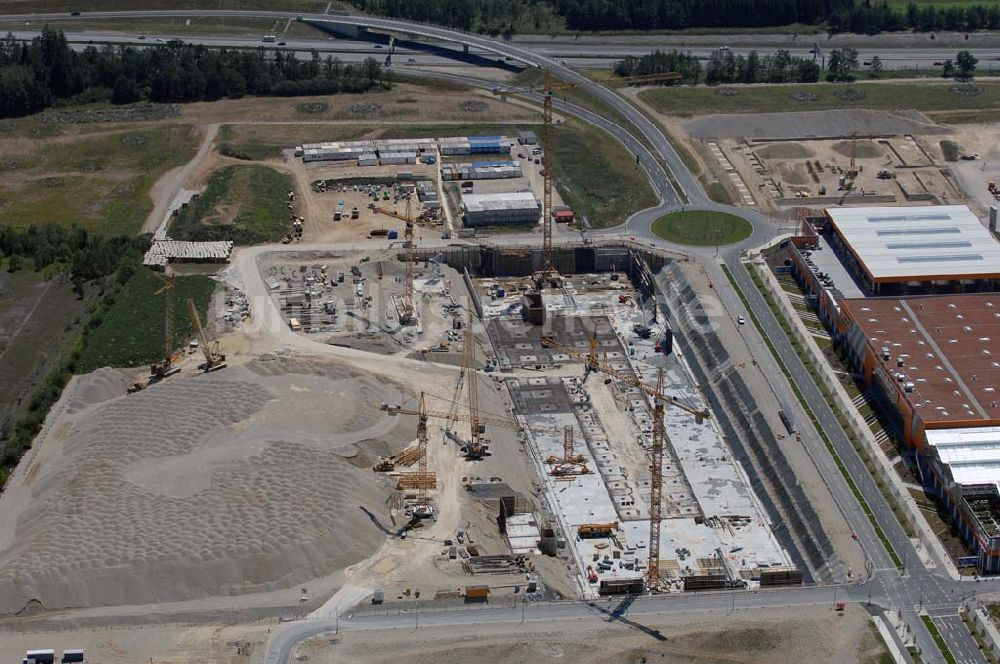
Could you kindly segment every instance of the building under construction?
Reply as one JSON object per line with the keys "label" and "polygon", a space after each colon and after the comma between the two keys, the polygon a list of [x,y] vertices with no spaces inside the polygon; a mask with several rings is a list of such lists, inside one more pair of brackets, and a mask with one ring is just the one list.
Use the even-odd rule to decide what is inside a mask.
{"label": "building under construction", "polygon": [[[714,588],[746,588],[802,581],[803,576],[791,554],[771,531],[770,518],[712,419],[693,416],[705,408],[684,360],[674,353],[672,330],[653,311],[655,299],[639,293],[626,273],[613,272],[566,276],[562,290],[544,291],[540,298],[523,296],[525,285],[511,277],[476,281],[479,302],[500,370],[533,369],[539,375],[506,379],[516,416],[525,424],[529,448],[544,486],[545,512],[552,515],[578,568],[580,589],[585,596],[634,593],[649,589],[672,591]],[[661,373],[660,391],[671,393],[662,414],[659,482],[650,471],[650,455],[656,454],[655,399],[649,398]],[[650,536],[659,539],[654,576],[650,576]],[[598,358],[593,371],[579,360],[590,353]],[[650,500],[658,495],[658,510]]]}

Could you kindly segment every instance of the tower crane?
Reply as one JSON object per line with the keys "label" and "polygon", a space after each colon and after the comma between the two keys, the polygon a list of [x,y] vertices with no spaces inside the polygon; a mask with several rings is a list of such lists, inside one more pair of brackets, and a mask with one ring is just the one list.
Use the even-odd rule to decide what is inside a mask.
{"label": "tower crane", "polygon": [[589,353],[585,354],[560,344],[553,338],[548,336],[541,339],[543,345],[560,351],[584,364],[587,372],[596,371],[606,374],[638,389],[651,398],[654,404],[653,421],[653,437],[651,449],[651,480],[650,485],[648,561],[646,578],[647,588],[651,591],[659,591],[660,585],[659,564],[662,486],[662,465],[666,433],[663,419],[665,405],[669,404],[679,408],[695,416],[696,421],[700,423],[711,416],[708,411],[695,409],[680,402],[677,398],[664,393],[664,372],[660,368],[655,387],[645,383],[637,377],[614,368],[605,360],[597,359],[596,338],[591,338]]}
{"label": "tower crane", "polygon": [[[487,425],[519,431],[528,431],[542,433],[563,434],[563,457],[551,456],[545,461],[553,466],[552,475],[576,475],[589,473],[582,456],[574,453],[574,433],[572,425],[560,426],[530,426],[513,419],[478,412],[474,419],[472,413],[466,414],[453,410],[449,411],[427,410],[425,403],[426,393],[421,393],[419,408],[413,409],[396,404],[382,403],[379,409],[391,415],[414,415],[423,420],[423,425],[426,436],[426,418],[442,419],[448,421],[475,422],[482,432]],[[420,428],[418,423],[418,434]]]}
{"label": "tower crane", "polygon": [[[418,416],[417,439],[418,470],[414,473],[405,473],[400,475],[398,485],[400,489],[412,488],[418,490],[418,504],[424,506],[428,505],[427,489],[436,488],[436,473],[428,472],[427,451],[428,436],[427,421],[430,416],[426,408],[424,393],[420,394],[419,409],[414,411],[408,410],[406,414],[412,414]],[[386,403],[381,407],[386,410]]]}
{"label": "tower crane", "polygon": [[174,366],[173,337],[173,304],[172,291],[175,283],[173,274],[169,279],[158,274],[158,278],[163,282],[163,286],[154,292],[154,296],[163,294],[165,315],[164,322],[164,360],[160,363],[150,365],[151,380],[161,380],[180,371],[179,367]]}
{"label": "tower crane", "polygon": [[478,386],[478,376],[476,370],[476,353],[473,326],[473,313],[470,307],[463,339],[463,354],[462,371],[467,373],[469,412],[470,436],[466,447],[467,455],[470,460],[482,459],[486,451],[486,443],[479,437],[486,432],[484,428],[479,421]]}
{"label": "tower crane", "polygon": [[218,341],[210,341],[202,323],[196,307],[192,299],[188,298],[187,302],[189,313],[197,335],[199,339],[199,344],[206,361],[197,368],[207,373],[221,369],[226,366],[226,357],[219,352],[219,348]]}
{"label": "tower crane", "polygon": [[406,198],[404,215],[405,219],[404,239],[405,257],[405,279],[403,303],[403,310],[400,323],[404,325],[410,324],[413,320],[415,315],[414,296],[414,243],[413,239],[414,231],[414,223],[412,217],[412,201],[408,195]]}
{"label": "tower crane", "polygon": [[518,88],[507,88],[497,87],[493,89],[493,94],[505,99],[508,94],[517,93],[544,93],[543,112],[543,138],[544,142],[543,163],[543,207],[542,211],[543,241],[543,256],[541,273],[536,277],[536,281],[540,284],[546,281],[560,281],[558,274],[553,265],[552,256],[552,196],[554,177],[552,159],[554,144],[552,127],[553,91],[577,87],[576,83],[553,82],[551,70],[546,68],[543,86]]}
{"label": "tower crane", "polygon": [[[535,280],[539,286],[547,282],[557,284],[561,282],[558,272],[553,265],[552,244],[553,206],[552,202],[553,194],[554,172],[552,158],[554,147],[553,124],[553,91],[578,87],[577,83],[561,82],[554,82],[550,69],[546,68],[542,85],[512,88],[497,86],[491,92],[505,101],[509,94],[528,93],[543,93],[543,138],[544,142],[543,163],[543,208],[542,212],[543,250],[542,271],[536,275]],[[680,73],[673,72],[667,73],[621,78],[626,84],[633,83],[677,80],[683,77]]]}

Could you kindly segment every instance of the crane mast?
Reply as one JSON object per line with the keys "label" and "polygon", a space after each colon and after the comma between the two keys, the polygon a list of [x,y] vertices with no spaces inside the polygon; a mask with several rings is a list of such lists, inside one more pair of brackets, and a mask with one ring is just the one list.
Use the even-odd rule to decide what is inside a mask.
{"label": "crane mast", "polygon": [[552,214],[553,167],[552,156],[554,144],[553,127],[553,93],[551,74],[548,68],[545,73],[545,94],[543,108],[543,134],[545,143],[544,147],[543,160],[544,179],[543,184],[543,271],[548,277],[554,273],[552,250]]}
{"label": "crane mast", "polygon": [[[649,535],[647,577],[647,586],[650,591],[660,590],[659,558],[660,554],[662,480],[662,471],[665,429],[664,424],[664,409],[663,400],[654,397],[653,434],[651,453],[651,472],[649,514]],[[658,373],[656,388],[657,393],[662,394],[664,385],[664,373],[662,367]]]}
{"label": "crane mast", "polygon": [[[577,87],[577,83],[554,82],[550,68],[545,68],[543,85],[534,87],[511,88],[497,87],[493,89],[492,93],[505,100],[507,95],[517,93],[543,93],[543,134],[544,142],[543,165],[543,186],[542,227],[543,239],[541,271],[534,276],[539,290],[546,282],[556,286],[561,285],[561,279],[554,265],[552,241],[554,170],[553,165],[554,139],[553,124],[553,91]],[[618,80],[625,83],[668,82],[681,79],[682,75],[676,72],[627,77]]]}
{"label": "crane mast", "polygon": [[401,324],[409,324],[413,321],[415,313],[414,300],[414,224],[412,216],[412,199],[407,195],[405,203],[405,222],[404,235],[405,257],[405,278],[403,304],[403,314],[401,318]]}
{"label": "crane mast", "polygon": [[473,325],[474,319],[470,308],[464,335],[463,362],[463,369],[467,374],[469,410],[470,436],[466,450],[469,459],[481,459],[485,452],[485,446],[481,438],[482,428],[479,417],[478,382],[478,377],[476,369],[476,355]]}
{"label": "crane mast", "polygon": [[163,361],[150,367],[151,378],[158,380],[178,372],[179,368],[173,367],[173,304],[172,291],[175,283],[173,274],[169,279],[158,275],[163,283],[162,287],[155,291],[154,295],[164,294],[164,350]]}

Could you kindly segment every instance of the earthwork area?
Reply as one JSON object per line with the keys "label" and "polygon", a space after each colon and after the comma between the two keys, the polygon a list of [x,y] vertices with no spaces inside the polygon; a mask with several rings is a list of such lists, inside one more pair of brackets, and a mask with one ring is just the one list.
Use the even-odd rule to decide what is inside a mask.
{"label": "earthwork area", "polygon": [[386,536],[367,513],[381,510],[389,495],[369,469],[376,457],[407,444],[407,418],[386,418],[369,404],[401,399],[397,385],[328,361],[267,356],[217,374],[175,378],[126,397],[124,377],[107,368],[75,380],[65,392],[55,419],[0,499],[0,509],[9,516],[0,526],[0,613],[14,613],[32,607],[51,609],[174,601],[279,589],[327,575],[374,554]]}

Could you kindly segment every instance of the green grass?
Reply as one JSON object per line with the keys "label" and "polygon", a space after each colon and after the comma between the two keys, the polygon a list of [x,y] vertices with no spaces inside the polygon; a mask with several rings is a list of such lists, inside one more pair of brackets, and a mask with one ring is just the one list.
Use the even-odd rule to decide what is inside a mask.
{"label": "green grass", "polygon": [[953,162],[958,161],[961,151],[961,147],[957,142],[950,140],[943,140],[939,143],[946,161]]}
{"label": "green grass", "polygon": [[922,620],[942,654],[945,660],[949,664],[957,664],[957,661],[951,652],[932,619],[926,615],[921,615]]}
{"label": "green grass", "polygon": [[171,236],[180,239],[229,239],[242,244],[249,244],[280,240],[290,229],[287,205],[287,192],[294,187],[290,176],[265,166],[250,165],[246,166],[227,166],[212,174],[202,195],[176,215],[170,226]]}
{"label": "green grass", "polygon": [[[553,157],[557,188],[561,197],[576,213],[577,217],[586,216],[594,228],[603,228],[621,224],[630,213],[657,204],[656,196],[643,170],[635,162],[634,155],[613,137],[598,129],[573,121],[568,121],[554,128],[555,147]],[[380,138],[432,137],[450,135],[501,134],[511,136],[522,130],[532,130],[541,136],[541,125],[526,123],[513,125],[492,124],[418,125],[391,125],[375,129],[373,133]]]}
{"label": "green grass", "polygon": [[16,177],[15,183],[0,188],[0,224],[21,227],[42,223],[82,226],[89,231],[107,234],[135,234],[154,207],[149,193],[156,180],[169,169],[187,162],[195,152],[195,137],[189,124],[125,131],[58,142],[39,140],[27,148],[17,146],[2,157],[10,166],[6,171]]}
{"label": "green grass", "polygon": [[683,211],[670,213],[656,220],[652,226],[653,232],[662,239],[681,244],[698,246],[725,245],[738,242],[750,236],[752,232],[752,225],[744,219],[730,214],[707,211]]}
{"label": "green grass", "polygon": [[558,190],[565,203],[574,210],[578,219],[585,215],[593,228],[612,227],[623,223],[628,215],[638,210],[656,205],[657,198],[644,171],[635,162],[634,156],[615,139],[604,132],[590,126],[570,121],[554,129],[555,148],[552,155]]}
{"label": "green grass", "polygon": [[881,543],[896,567],[902,569],[903,563],[875,518],[874,513],[860,491],[826,433],[821,426],[817,417],[792,378],[790,371],[765,331],[750,305],[745,295],[726,265],[722,265],[722,269],[741,300],[751,319],[785,377],[789,385],[806,412],[849,488],[868,519]]}
{"label": "green grass", "polygon": [[[104,366],[121,367],[135,367],[163,360],[165,302],[164,295],[153,295],[164,283],[157,275],[142,267],[129,280],[104,312],[91,322],[92,327],[77,365],[77,373],[85,373]],[[215,282],[206,276],[185,276],[176,278],[171,294],[173,305],[174,348],[182,347],[194,334],[193,325],[188,315],[187,298],[193,299],[204,322],[209,300],[216,286]]]}
{"label": "green grass", "polygon": [[[847,108],[878,109],[911,109],[919,111],[959,111],[964,112],[987,109],[1000,109],[1000,82],[973,82],[978,94],[958,94],[952,91],[955,82],[934,82],[833,84],[826,83],[775,85],[731,86],[736,94],[723,97],[718,94],[718,88],[706,87],[676,87],[645,90],[639,93],[640,98],[659,112],[670,115],[681,115],[823,110]],[[837,95],[849,90],[864,93],[861,99],[843,99]],[[815,95],[815,99],[800,101],[794,97],[801,94]]]}

